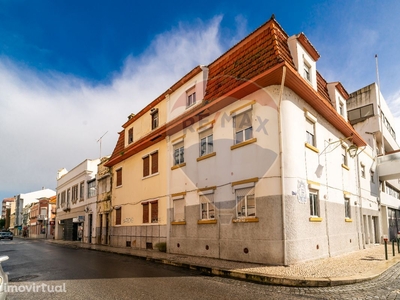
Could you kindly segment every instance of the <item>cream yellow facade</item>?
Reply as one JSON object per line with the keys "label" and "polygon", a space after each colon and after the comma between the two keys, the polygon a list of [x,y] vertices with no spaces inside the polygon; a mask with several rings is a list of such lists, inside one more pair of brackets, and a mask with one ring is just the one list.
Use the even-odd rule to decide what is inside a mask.
{"label": "cream yellow facade", "polygon": [[[167,207],[167,186],[166,153],[167,149],[165,138],[160,141],[144,147],[143,150],[137,152],[113,166],[112,201],[112,224],[110,240],[111,245],[122,247],[153,248],[159,243],[166,243]],[[129,147],[144,138],[153,131],[166,124],[166,101],[164,100],[151,108],[124,128],[125,132],[124,147],[123,153],[129,151]],[[144,162],[147,157],[149,164],[149,175],[144,174]],[[158,114],[157,125],[154,129],[153,116],[154,112]],[[133,131],[133,140],[129,133]],[[155,171],[155,164],[159,165]]]}

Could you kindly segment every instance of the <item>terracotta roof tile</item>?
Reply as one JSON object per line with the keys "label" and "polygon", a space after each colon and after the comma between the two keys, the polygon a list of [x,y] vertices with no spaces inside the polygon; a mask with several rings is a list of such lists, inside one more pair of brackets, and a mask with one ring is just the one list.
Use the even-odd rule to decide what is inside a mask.
{"label": "terracotta roof tile", "polygon": [[[125,149],[124,145],[125,137],[125,131],[123,130],[119,133],[119,137],[117,143],[111,156],[109,160],[109,162],[113,160],[115,158],[121,155],[121,153],[123,153]],[[106,162],[105,166],[109,167]]]}
{"label": "terracotta roof tile", "polygon": [[330,100],[328,89],[327,86],[327,82],[317,70],[317,89],[320,94],[330,102],[331,102],[331,98]]}
{"label": "terracotta roof tile", "polygon": [[289,62],[294,66],[287,42],[288,36],[274,19],[271,19],[263,25],[209,65],[209,76],[207,84],[205,99],[211,101],[217,99],[231,90],[248,81],[284,60]]}

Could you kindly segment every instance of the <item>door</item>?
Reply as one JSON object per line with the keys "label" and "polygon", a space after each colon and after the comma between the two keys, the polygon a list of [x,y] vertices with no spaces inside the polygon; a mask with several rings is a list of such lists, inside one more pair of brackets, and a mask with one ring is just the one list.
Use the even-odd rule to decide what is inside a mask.
{"label": "door", "polygon": [[99,214],[99,236],[98,238],[99,244],[102,244],[102,231],[103,215],[101,214]]}
{"label": "door", "polygon": [[109,215],[107,212],[105,215],[105,223],[106,221],[105,228],[105,244],[108,244],[109,242]]}
{"label": "door", "polygon": [[89,214],[89,218],[88,231],[88,243],[92,243],[92,214]]}

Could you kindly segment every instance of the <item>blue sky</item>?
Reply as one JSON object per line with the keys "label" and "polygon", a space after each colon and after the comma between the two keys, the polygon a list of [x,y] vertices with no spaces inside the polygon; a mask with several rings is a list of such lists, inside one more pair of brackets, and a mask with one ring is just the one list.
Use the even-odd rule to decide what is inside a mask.
{"label": "blue sky", "polygon": [[55,190],[57,170],[64,167],[69,170],[87,158],[99,157],[99,138],[107,132],[102,141],[102,155],[111,153],[118,137],[117,133],[131,112],[137,112],[198,64],[207,65],[234,44],[268,20],[273,13],[289,36],[303,31],[321,55],[316,67],[328,82],[340,80],[349,93],[376,81],[374,54],[378,54],[381,90],[395,117],[400,119],[400,67],[399,52],[400,42],[399,25],[400,1],[240,1],[203,1],[189,5],[187,1],[148,1],[138,2],[117,0],[109,1],[0,0],[0,171],[0,199],[18,194],[37,190],[44,186]]}

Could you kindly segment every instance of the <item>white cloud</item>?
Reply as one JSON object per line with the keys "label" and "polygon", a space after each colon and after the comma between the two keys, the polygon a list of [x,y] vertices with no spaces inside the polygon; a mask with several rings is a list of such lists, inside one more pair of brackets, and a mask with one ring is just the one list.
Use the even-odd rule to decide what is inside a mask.
{"label": "white cloud", "polygon": [[58,169],[64,167],[71,169],[85,159],[99,157],[99,145],[96,141],[108,130],[102,141],[102,155],[111,154],[118,137],[117,133],[131,112],[137,112],[163,92],[171,85],[197,65],[202,64],[207,65],[222,53],[223,49],[219,36],[221,17],[219,16],[206,23],[197,20],[194,24],[181,24],[170,31],[158,35],[144,53],[138,57],[128,56],[120,73],[115,73],[110,85],[95,85],[78,78],[54,72],[39,72],[17,63],[10,61],[5,57],[0,57],[0,184],[0,197],[7,197],[40,189],[43,185],[53,190],[56,186],[56,173]]}

